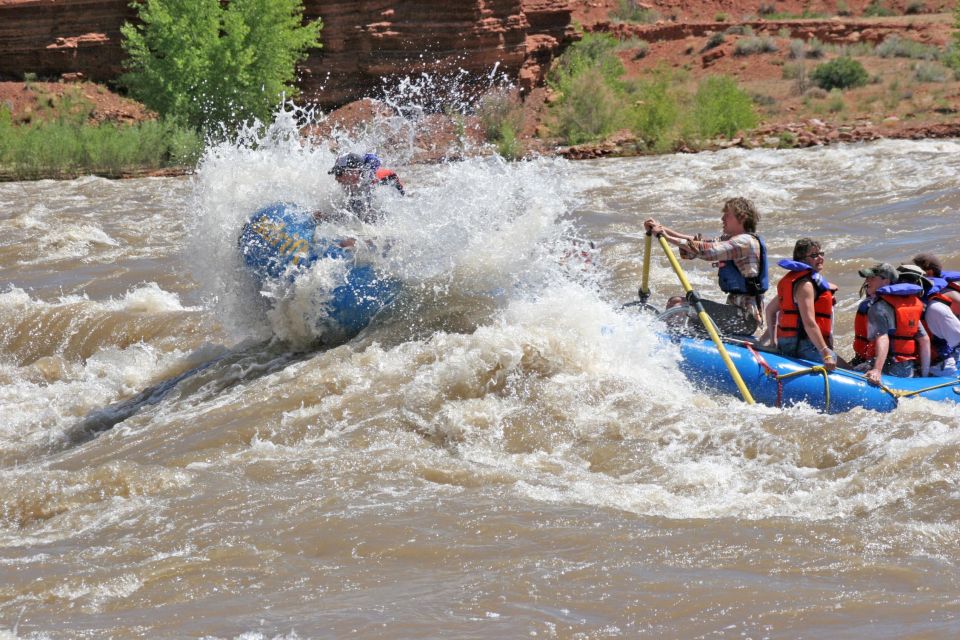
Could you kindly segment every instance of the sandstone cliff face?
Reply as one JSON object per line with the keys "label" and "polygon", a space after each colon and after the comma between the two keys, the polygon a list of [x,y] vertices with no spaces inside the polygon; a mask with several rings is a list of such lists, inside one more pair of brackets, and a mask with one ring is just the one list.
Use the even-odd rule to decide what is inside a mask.
{"label": "sandstone cliff face", "polygon": [[[545,67],[571,33],[572,0],[478,0],[455,2],[445,0],[305,0],[305,15],[309,18],[321,17],[325,25],[322,35],[323,49],[312,53],[300,70],[300,83],[304,98],[330,108],[375,92],[384,80],[427,71],[452,73],[462,68],[475,77],[486,77],[494,68],[519,81],[526,90],[542,80]],[[0,79],[20,80],[27,71],[45,78],[77,73],[95,81],[109,81],[119,76],[124,55],[120,42],[120,25],[135,18],[127,0],[0,0]]]}

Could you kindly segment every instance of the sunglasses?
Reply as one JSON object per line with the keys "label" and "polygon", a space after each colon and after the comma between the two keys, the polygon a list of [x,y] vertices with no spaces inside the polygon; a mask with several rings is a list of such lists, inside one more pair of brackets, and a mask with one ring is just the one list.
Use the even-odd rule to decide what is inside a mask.
{"label": "sunglasses", "polygon": [[812,259],[820,258],[825,256],[825,252],[823,251],[818,251],[820,252],[816,252],[808,254],[807,255],[808,258],[814,258]]}

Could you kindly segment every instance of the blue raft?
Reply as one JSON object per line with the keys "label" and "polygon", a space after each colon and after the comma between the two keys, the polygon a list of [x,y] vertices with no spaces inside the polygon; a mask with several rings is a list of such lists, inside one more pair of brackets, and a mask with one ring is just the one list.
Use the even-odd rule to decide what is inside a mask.
{"label": "blue raft", "polygon": [[[821,364],[750,348],[744,341],[725,341],[725,346],[733,363],[755,400],[771,406],[785,406],[802,402],[829,413],[840,413],[859,407],[883,412],[895,410],[901,397],[920,397],[936,401],[950,401],[960,404],[960,377],[901,378],[883,375],[880,387],[871,385],[861,373],[838,369],[828,374],[825,370],[815,369]],[[710,340],[683,336],[670,338],[679,342],[681,354],[680,370],[696,384],[739,397],[740,393],[715,346]]]}
{"label": "blue raft", "polygon": [[338,240],[314,242],[316,222],[311,213],[291,204],[279,203],[255,211],[244,226],[238,241],[244,263],[262,285],[268,281],[286,278],[293,282],[297,275],[320,259],[350,260],[344,283],[330,291],[325,322],[332,323],[341,333],[354,335],[367,326],[376,314],[391,303],[399,293],[400,283],[394,279],[380,277],[371,265],[357,264],[352,251],[341,247]]}

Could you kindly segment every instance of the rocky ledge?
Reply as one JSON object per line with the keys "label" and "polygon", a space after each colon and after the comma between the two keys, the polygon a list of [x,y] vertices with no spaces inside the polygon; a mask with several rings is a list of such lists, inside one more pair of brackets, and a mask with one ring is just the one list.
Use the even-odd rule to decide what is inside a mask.
{"label": "rocky ledge", "polygon": [[[528,90],[541,82],[550,62],[571,33],[572,0],[475,0],[455,3],[444,0],[411,0],[390,3],[381,0],[305,0],[305,17],[324,19],[323,48],[312,53],[299,70],[304,98],[328,109],[377,92],[385,80],[429,71],[435,73],[468,71],[468,80],[486,78],[496,69]],[[26,72],[42,78],[67,77],[106,82],[115,80],[122,71],[121,25],[136,18],[128,0],[0,0],[0,80],[21,80]]]}

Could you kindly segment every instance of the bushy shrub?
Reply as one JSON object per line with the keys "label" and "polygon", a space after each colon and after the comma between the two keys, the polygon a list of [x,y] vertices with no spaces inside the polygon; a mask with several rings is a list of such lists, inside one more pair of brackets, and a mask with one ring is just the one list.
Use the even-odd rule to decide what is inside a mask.
{"label": "bushy shrub", "polygon": [[927,13],[927,5],[923,2],[917,1],[913,1],[908,4],[904,11],[905,15],[915,15],[920,14]]}
{"label": "bushy shrub", "polygon": [[701,53],[705,52],[718,46],[724,43],[725,39],[725,35],[722,33],[713,33],[708,39],[705,45],[701,50]]}
{"label": "bushy shrub", "polygon": [[666,72],[661,71],[638,83],[635,93],[636,105],[632,127],[643,140],[649,149],[660,152],[667,150],[673,145],[674,131],[678,121],[679,108],[677,97],[674,93],[670,77]]}
{"label": "bushy shrub", "polygon": [[803,59],[806,55],[806,46],[804,41],[799,39],[794,39],[790,41],[789,50],[789,57],[792,59]]}
{"label": "bushy shrub", "polygon": [[568,83],[562,99],[553,110],[557,133],[571,144],[578,144],[597,140],[603,138],[624,125],[625,103],[623,97],[617,89],[604,81],[601,75],[589,73],[582,73],[572,77]]}
{"label": "bushy shrub", "polygon": [[628,109],[624,95],[624,84],[620,79],[625,70],[622,63],[616,53],[619,43],[610,36],[602,34],[586,34],[584,38],[567,49],[547,76],[547,84],[561,95],[551,110],[556,133],[572,144],[596,140],[612,132],[623,123]]}
{"label": "bushy shrub", "polygon": [[840,57],[828,62],[817,66],[811,75],[812,82],[821,88],[828,91],[834,88],[844,89],[867,85],[869,76],[861,63],[849,57]]}
{"label": "bushy shrub", "polygon": [[693,131],[703,140],[713,138],[719,135],[731,137],[741,130],[751,129],[756,126],[758,119],[752,100],[737,84],[732,78],[725,76],[709,76],[702,80],[693,99],[692,124]]}
{"label": "bushy shrub", "polygon": [[487,141],[494,143],[502,157],[510,159],[518,159],[522,154],[522,146],[519,139],[518,134],[522,129],[524,121],[522,105],[517,91],[505,88],[500,88],[489,92],[481,98],[477,112]]}
{"label": "bushy shrub", "polygon": [[121,30],[124,37],[123,45],[129,55],[128,72],[122,79],[134,96],[156,111],[195,128],[210,130],[221,124],[232,126],[255,117],[265,121],[283,98],[295,96],[295,64],[305,58],[308,49],[319,47],[320,19],[303,25],[301,0],[232,0],[225,4],[217,0],[146,0],[135,4],[140,24],[126,23]]}
{"label": "bushy shrub", "polygon": [[610,13],[610,17],[616,20],[625,22],[648,23],[656,22],[660,17],[654,10],[646,8],[640,6],[636,0],[618,0],[617,8]]}
{"label": "bushy shrub", "polygon": [[870,4],[864,9],[863,15],[866,17],[887,17],[895,15],[894,11],[881,4],[880,0],[872,0]]}
{"label": "bushy shrub", "polygon": [[148,121],[133,125],[102,124],[98,125],[80,124],[56,120],[21,126],[10,126],[8,117],[5,124],[0,118],[0,136],[6,144],[0,146],[0,165],[8,167],[17,178],[31,179],[45,177],[69,177],[84,174],[94,174],[116,177],[126,172],[170,166],[187,166],[195,163],[203,149],[203,140],[195,131],[177,124],[170,120]]}
{"label": "bushy shrub", "polygon": [[737,41],[734,50],[734,55],[741,56],[764,53],[773,52],[777,51],[777,45],[768,37],[749,37]]}
{"label": "bushy shrub", "polygon": [[934,82],[947,82],[947,70],[940,65],[935,63],[925,62],[919,62],[914,69],[914,78],[919,82],[927,83]]}
{"label": "bushy shrub", "polygon": [[915,41],[903,39],[895,36],[891,36],[886,38],[883,42],[876,46],[875,51],[876,55],[884,58],[895,57],[926,60],[938,60],[941,54],[940,50],[936,47],[920,43]]}

